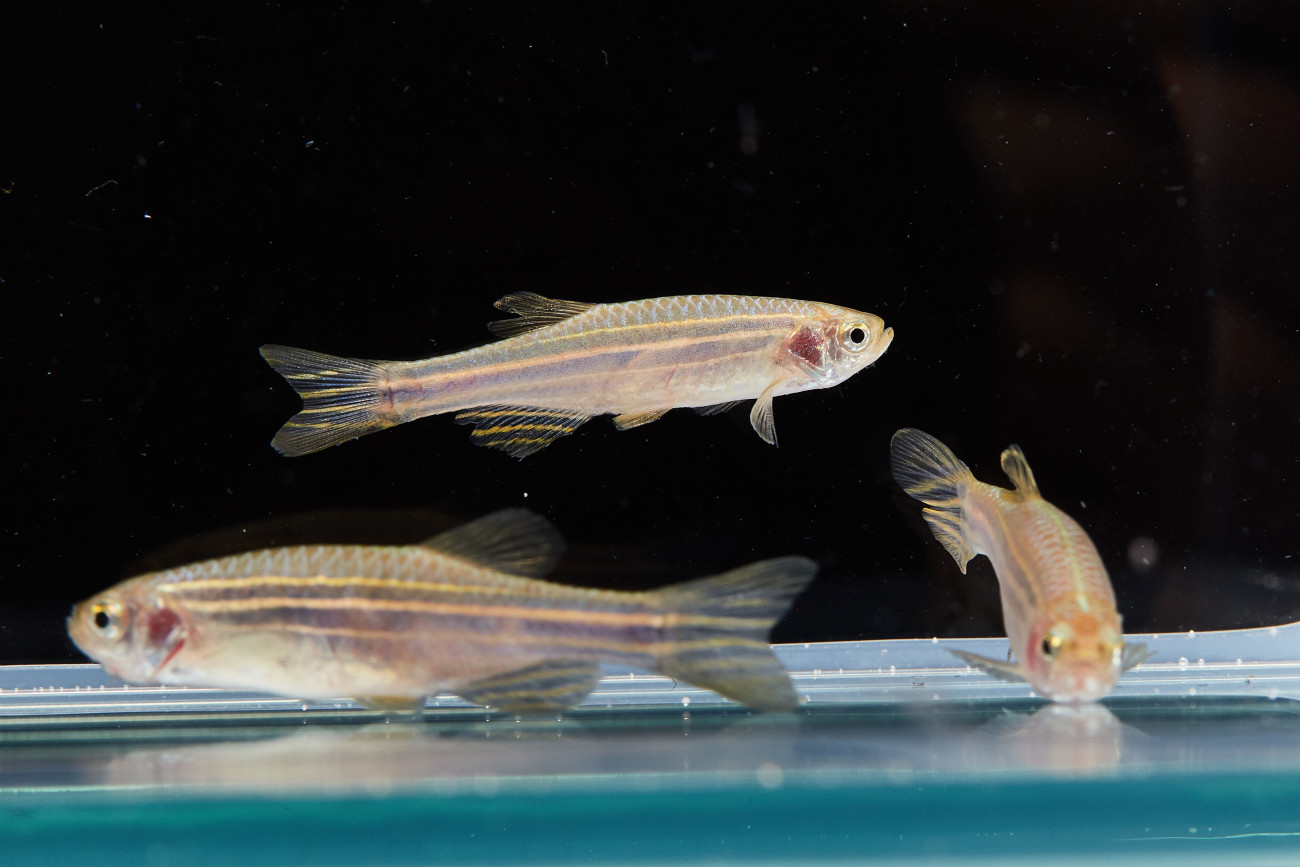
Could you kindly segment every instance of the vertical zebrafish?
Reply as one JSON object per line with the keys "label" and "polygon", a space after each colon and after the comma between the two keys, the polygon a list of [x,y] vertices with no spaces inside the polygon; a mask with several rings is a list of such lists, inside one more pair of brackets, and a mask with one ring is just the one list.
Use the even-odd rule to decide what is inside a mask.
{"label": "vertical zebrafish", "polygon": [[999,661],[957,651],[957,655],[996,677],[1028,681],[1041,695],[1060,701],[1095,701],[1108,693],[1122,673],[1149,657],[1143,645],[1125,644],[1111,583],[1096,548],[1080,525],[1042,497],[1021,448],[1013,444],[1001,454],[1001,466],[1014,485],[1014,491],[983,483],[939,440],[914,428],[896,431],[891,442],[892,477],[906,493],[928,505],[923,514],[933,533],[965,573],[968,561],[980,553],[989,557],[998,576],[1004,619],[1015,661]]}
{"label": "vertical zebrafish", "polygon": [[419,708],[428,696],[448,692],[479,704],[519,713],[554,711],[580,703],[600,678],[600,662],[622,663],[687,681],[757,709],[790,709],[798,703],[789,678],[768,644],[768,632],[814,575],[815,563],[797,556],[763,561],[723,574],[642,593],[576,588],[538,580],[557,560],[563,543],[550,523],[527,511],[508,508],[413,546],[298,546],[257,551],[133,577],[76,606],[67,622],[72,641],[111,673],[129,682],[248,689],[311,700],[350,696],[376,708]]}
{"label": "vertical zebrafish", "polygon": [[764,441],[777,443],[771,404],[775,396],[836,385],[880,358],[894,337],[878,316],[828,304],[785,299],[727,295],[679,296],[610,304],[593,304],[556,300],[523,291],[500,298],[495,306],[519,317],[488,324],[502,340],[475,349],[411,362],[348,359],[279,345],[262,345],[261,354],[298,392],[304,407],[279,430],[271,445],[288,457],[311,453],[372,432],[431,415],[455,412],[457,422],[475,425],[471,440],[521,458],[538,451],[597,415],[612,414],[620,431],[653,422],[674,407],[691,407],[710,415],[752,398],[751,424]]}

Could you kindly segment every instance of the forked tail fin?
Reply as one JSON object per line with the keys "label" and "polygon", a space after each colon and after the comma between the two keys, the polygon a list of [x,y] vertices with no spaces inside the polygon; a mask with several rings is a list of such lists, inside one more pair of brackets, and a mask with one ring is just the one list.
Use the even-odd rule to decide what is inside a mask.
{"label": "forked tail fin", "polygon": [[896,483],[909,495],[927,505],[923,515],[935,536],[956,561],[964,574],[974,552],[966,541],[963,530],[962,489],[975,480],[969,468],[946,446],[933,436],[915,429],[904,428],[896,432],[891,439],[891,470]]}
{"label": "forked tail fin", "polygon": [[303,401],[303,409],[283,425],[270,444],[285,456],[298,456],[321,450],[397,424],[388,377],[387,362],[344,358],[291,347],[270,344],[260,347],[261,355],[295,390]]}
{"label": "forked tail fin", "polygon": [[668,615],[667,638],[659,653],[658,666],[660,673],[709,689],[752,708],[767,710],[789,710],[799,703],[787,673],[768,643],[771,629],[815,575],[817,564],[803,557],[785,557],[755,563],[727,573],[667,587],[655,592]]}

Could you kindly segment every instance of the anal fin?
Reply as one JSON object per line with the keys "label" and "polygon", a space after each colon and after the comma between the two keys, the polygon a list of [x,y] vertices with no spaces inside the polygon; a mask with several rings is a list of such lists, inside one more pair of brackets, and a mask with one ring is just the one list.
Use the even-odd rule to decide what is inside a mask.
{"label": "anal fin", "polygon": [[579,704],[595,687],[600,677],[600,668],[596,663],[580,660],[557,660],[539,663],[479,680],[454,689],[455,693],[473,703],[517,714],[554,713]]}
{"label": "anal fin", "polygon": [[966,540],[963,530],[963,513],[959,506],[951,509],[927,508],[923,509],[922,514],[935,537],[955,560],[964,575],[970,560],[975,556],[975,552]]}
{"label": "anal fin", "polygon": [[625,430],[651,423],[660,419],[668,410],[662,409],[647,412],[631,413],[625,413],[617,416],[612,420],[618,430]]}
{"label": "anal fin", "polygon": [[454,419],[459,423],[476,425],[470,437],[474,444],[497,448],[517,458],[522,458],[541,450],[557,439],[572,432],[591,418],[588,414],[553,409],[507,406],[485,406],[461,412]]}
{"label": "anal fin", "polygon": [[960,658],[972,667],[980,670],[997,679],[1009,682],[1020,682],[1026,680],[1019,665],[1008,661],[1001,661],[960,650],[950,650],[954,655]]}

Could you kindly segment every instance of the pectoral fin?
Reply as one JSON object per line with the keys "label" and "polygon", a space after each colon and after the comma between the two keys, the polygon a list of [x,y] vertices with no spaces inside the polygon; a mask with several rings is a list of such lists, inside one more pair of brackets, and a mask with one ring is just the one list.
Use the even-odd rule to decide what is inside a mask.
{"label": "pectoral fin", "polygon": [[666,413],[668,409],[660,409],[647,412],[635,413],[627,413],[616,416],[613,421],[618,430],[625,430],[648,424],[658,420]]}
{"label": "pectoral fin", "polygon": [[594,688],[601,676],[598,664],[579,660],[558,660],[544,662],[485,678],[457,688],[455,692],[470,702],[517,714],[553,713],[579,704]]}
{"label": "pectoral fin", "polygon": [[1121,653],[1121,672],[1125,672],[1157,655],[1144,644],[1131,644],[1126,642]]}
{"label": "pectoral fin", "polygon": [[773,414],[773,401],[774,393],[778,383],[773,383],[761,393],[755,402],[751,410],[750,417],[751,424],[760,437],[770,444],[777,445],[777,438]]}
{"label": "pectoral fin", "polygon": [[972,667],[983,671],[990,676],[1003,681],[1014,682],[1026,681],[1026,677],[1018,664],[1007,661],[1001,661],[959,650],[952,650],[951,652]]}

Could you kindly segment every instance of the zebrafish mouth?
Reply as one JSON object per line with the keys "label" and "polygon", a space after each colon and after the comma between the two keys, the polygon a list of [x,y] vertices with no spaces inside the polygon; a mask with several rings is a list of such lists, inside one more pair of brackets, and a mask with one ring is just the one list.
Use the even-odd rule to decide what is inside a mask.
{"label": "zebrafish mouth", "polygon": [[1051,672],[1048,683],[1043,691],[1046,696],[1057,702],[1089,702],[1098,700],[1109,693],[1116,680],[1114,669],[1102,664],[1089,662],[1071,665],[1063,669],[1059,666]]}

